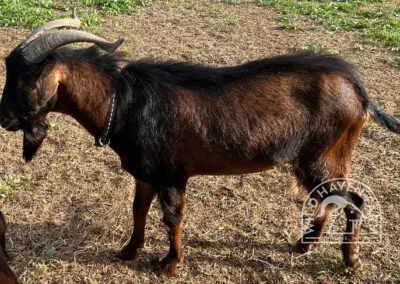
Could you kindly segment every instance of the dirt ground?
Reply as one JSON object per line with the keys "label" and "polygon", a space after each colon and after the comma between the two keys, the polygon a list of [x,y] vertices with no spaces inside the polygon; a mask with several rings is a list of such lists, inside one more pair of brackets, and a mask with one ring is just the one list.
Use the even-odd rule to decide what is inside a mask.
{"label": "dirt ground", "polygon": [[[321,283],[353,282],[358,283],[392,283],[400,281],[400,138],[371,122],[365,128],[353,158],[352,177],[369,185],[378,199],[383,211],[383,239],[380,245],[362,245],[360,255],[363,261],[363,268],[357,274],[349,274],[342,265],[339,245],[321,245],[312,254],[300,257],[291,252],[291,245],[300,235],[301,198],[290,193],[291,176],[282,169],[244,176],[242,184],[236,176],[209,176],[192,178],[189,184],[186,223],[184,230],[185,260],[179,267],[179,277],[170,280],[153,274],[150,261],[165,255],[168,247],[165,229],[161,223],[159,205],[155,202],[149,214],[146,243],[135,262],[122,262],[113,257],[131,234],[131,203],[134,191],[134,179],[121,169],[118,157],[109,149],[100,149],[93,146],[95,140],[71,118],[53,114],[48,118],[55,125],[36,158],[29,164],[24,163],[22,157],[22,135],[0,130],[0,172],[21,176],[30,175],[30,180],[3,199],[1,207],[7,216],[10,224],[7,239],[12,257],[11,265],[23,283],[284,283],[316,282]],[[400,70],[390,65],[396,54],[384,48],[364,44],[359,34],[352,32],[332,32],[305,22],[305,30],[289,31],[276,29],[277,13],[271,8],[247,4],[235,6],[216,1],[156,1],[152,6],[143,8],[133,15],[104,18],[103,26],[92,29],[110,39],[121,37],[126,39],[125,46],[132,59],[145,57],[185,60],[214,65],[232,65],[258,58],[291,52],[313,42],[317,42],[355,63],[365,76],[370,95],[393,114],[400,118]],[[0,57],[4,58],[29,31],[3,27],[0,31]],[[0,85],[4,86],[4,63],[1,67]]]}

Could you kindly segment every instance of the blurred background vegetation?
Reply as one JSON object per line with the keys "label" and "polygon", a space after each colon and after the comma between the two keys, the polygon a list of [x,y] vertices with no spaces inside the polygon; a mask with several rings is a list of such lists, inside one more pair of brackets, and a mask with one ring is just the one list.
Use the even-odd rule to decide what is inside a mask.
{"label": "blurred background vegetation", "polygon": [[113,15],[120,14],[127,14],[135,12],[139,6],[149,5],[153,0],[69,0],[71,1],[53,0],[0,0],[0,26],[17,26],[31,29],[42,23],[64,15],[66,17],[72,8],[77,7],[79,12],[79,16],[82,20],[83,26],[91,26],[101,24],[101,14]]}

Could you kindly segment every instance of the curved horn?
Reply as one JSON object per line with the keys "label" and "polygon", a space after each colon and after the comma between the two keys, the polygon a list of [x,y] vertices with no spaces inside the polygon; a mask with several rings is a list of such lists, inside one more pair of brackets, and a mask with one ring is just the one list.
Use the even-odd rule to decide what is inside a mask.
{"label": "curved horn", "polygon": [[22,54],[25,60],[31,63],[38,63],[42,61],[51,51],[62,46],[72,43],[79,42],[90,42],[94,43],[99,47],[109,53],[114,52],[122,43],[124,39],[120,39],[114,42],[111,42],[90,33],[82,31],[74,30],[64,30],[60,31],[52,31],[45,34],[41,36],[33,41],[22,50]]}
{"label": "curved horn", "polygon": [[51,21],[42,25],[35,29],[21,45],[20,47],[23,48],[29,44],[31,42],[47,31],[48,31],[55,28],[68,27],[79,28],[81,24],[80,20],[76,17],[75,12],[75,8],[72,14],[73,18],[67,18]]}

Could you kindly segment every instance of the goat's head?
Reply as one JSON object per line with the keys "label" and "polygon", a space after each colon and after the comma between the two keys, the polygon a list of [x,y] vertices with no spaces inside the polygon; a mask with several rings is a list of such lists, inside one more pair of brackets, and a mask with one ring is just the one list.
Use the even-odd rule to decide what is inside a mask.
{"label": "goat's head", "polygon": [[66,78],[61,66],[57,60],[52,54],[55,50],[65,45],[76,42],[89,42],[94,43],[102,49],[110,53],[114,51],[123,41],[110,42],[87,32],[76,30],[50,30],[61,27],[80,27],[80,22],[78,18],[74,17],[49,22],[34,30],[29,37],[15,48],[5,60],[7,77],[0,104],[0,123],[3,128],[9,131],[23,130],[24,134],[23,153],[25,160],[30,161],[36,153],[47,133],[47,127],[45,121],[46,116],[56,104],[58,96],[58,89]]}

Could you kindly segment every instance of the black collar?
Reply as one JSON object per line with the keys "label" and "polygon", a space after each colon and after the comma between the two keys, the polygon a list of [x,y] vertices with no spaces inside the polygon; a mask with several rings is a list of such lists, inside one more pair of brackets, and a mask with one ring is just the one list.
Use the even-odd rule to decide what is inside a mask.
{"label": "black collar", "polygon": [[97,138],[96,139],[95,145],[101,147],[105,147],[109,145],[110,144],[111,136],[112,132],[111,131],[112,125],[115,117],[116,111],[115,109],[116,105],[115,100],[116,102],[116,96],[115,91],[112,95],[111,102],[109,106],[108,114],[107,115],[106,124],[104,128],[103,127],[103,132],[101,136]]}

